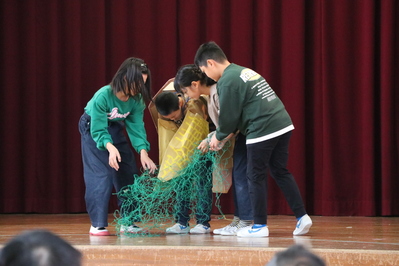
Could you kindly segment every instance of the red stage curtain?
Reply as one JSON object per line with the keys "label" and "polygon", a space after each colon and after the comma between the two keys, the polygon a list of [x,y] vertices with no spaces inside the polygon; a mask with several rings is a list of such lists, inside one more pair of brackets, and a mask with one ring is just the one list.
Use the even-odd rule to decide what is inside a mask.
{"label": "red stage curtain", "polygon": [[[0,2],[1,104],[4,113],[0,118],[1,126],[2,154],[0,164],[0,213],[64,213],[85,211],[80,141],[77,123],[85,105],[96,90],[108,83],[123,60],[130,56],[142,57],[152,69],[154,94],[184,64],[192,63],[196,50],[201,43],[214,40],[224,49],[231,62],[250,67],[264,76],[282,99],[296,126],[291,143],[289,168],[296,178],[309,213],[315,215],[399,215],[399,197],[395,196],[399,188],[398,168],[399,130],[399,16],[399,1],[391,0],[312,0],[260,0],[256,1],[220,0],[165,1],[119,0],[73,0],[69,1],[31,0],[6,0]],[[268,214],[292,214],[275,182],[270,177]],[[150,156],[156,160],[158,156],[156,132],[147,111],[145,119],[149,140],[152,146]],[[233,213],[231,192],[220,199],[224,213]]]}

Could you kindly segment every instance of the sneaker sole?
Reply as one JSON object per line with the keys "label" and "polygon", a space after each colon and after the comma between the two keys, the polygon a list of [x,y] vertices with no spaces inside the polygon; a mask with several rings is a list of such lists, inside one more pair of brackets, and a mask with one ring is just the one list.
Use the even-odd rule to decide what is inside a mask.
{"label": "sneaker sole", "polygon": [[267,228],[266,232],[262,232],[261,234],[257,231],[258,232],[254,232],[251,234],[246,231],[247,229],[243,231],[239,230],[237,233],[237,236],[240,237],[255,238],[268,237],[269,235],[269,231]]}
{"label": "sneaker sole", "polygon": [[176,232],[166,231],[166,234],[188,234],[189,232],[190,231],[184,232]]}
{"label": "sneaker sole", "polygon": [[111,234],[109,232],[105,232],[93,233],[90,232],[89,234],[93,236],[110,236]]}
{"label": "sneaker sole", "polygon": [[190,234],[209,234],[210,232],[211,231],[207,232],[191,232],[190,230]]}
{"label": "sneaker sole", "polygon": [[222,232],[221,235],[226,236],[237,236],[237,233],[229,233],[231,232],[226,233]]}
{"label": "sneaker sole", "polygon": [[130,234],[147,234],[150,232],[147,230],[143,230],[145,229],[138,231],[120,231],[121,234],[127,234],[125,233]]}

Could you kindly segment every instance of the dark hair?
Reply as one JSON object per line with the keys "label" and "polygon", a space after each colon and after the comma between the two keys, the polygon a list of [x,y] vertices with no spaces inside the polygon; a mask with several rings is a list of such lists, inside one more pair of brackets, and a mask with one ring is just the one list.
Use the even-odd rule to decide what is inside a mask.
{"label": "dark hair", "polygon": [[211,41],[212,42],[205,43],[200,46],[197,51],[194,60],[195,65],[199,66],[197,67],[205,66],[207,65],[207,61],[208,59],[212,59],[219,63],[223,63],[228,59],[223,51],[215,42]]}
{"label": "dark hair", "polygon": [[[151,101],[151,74],[149,69],[146,63],[142,59],[138,58],[130,57],[123,62],[114,76],[110,84],[112,89],[115,94],[121,91],[126,95],[133,97],[137,97],[140,93],[146,102]],[[141,74],[147,74],[148,76],[145,84]],[[134,95],[130,94],[133,90]]]}
{"label": "dark hair", "polygon": [[157,110],[162,116],[166,116],[179,109],[179,98],[177,94],[173,92],[162,92],[156,96],[155,103]]}
{"label": "dark hair", "polygon": [[266,266],[325,266],[325,262],[319,257],[301,245],[296,244],[283,251],[277,253],[271,261]]}
{"label": "dark hair", "polygon": [[17,266],[77,266],[81,265],[81,260],[82,254],[67,242],[49,231],[43,230],[34,230],[32,231],[27,231],[15,237],[7,243],[4,246],[0,254],[0,266],[6,266],[10,265]]}
{"label": "dark hair", "polygon": [[182,88],[191,86],[192,81],[200,81],[200,84],[207,86],[210,86],[216,83],[213,79],[210,78],[204,73],[199,69],[199,67],[193,64],[189,64],[181,67],[178,71],[175,78],[174,82],[174,86],[175,90],[179,93],[182,93]]}

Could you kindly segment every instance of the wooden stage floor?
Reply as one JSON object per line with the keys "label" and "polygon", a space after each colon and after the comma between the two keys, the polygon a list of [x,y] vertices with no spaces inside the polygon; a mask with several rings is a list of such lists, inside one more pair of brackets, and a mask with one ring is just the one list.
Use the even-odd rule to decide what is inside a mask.
{"label": "wooden stage floor", "polygon": [[[270,236],[266,238],[240,238],[233,236],[222,236],[210,234],[204,235],[167,235],[163,233],[159,236],[153,237],[136,237],[132,238],[124,236],[119,237],[115,235],[104,237],[89,236],[88,232],[90,225],[88,214],[47,214],[0,214],[0,247],[17,234],[25,230],[38,229],[47,229],[62,237],[82,252],[84,256],[84,265],[216,265],[264,265],[269,261],[276,251],[282,250],[296,243],[303,244],[324,259],[328,265],[399,265],[399,217],[331,217],[311,216],[314,225],[306,236],[292,237],[295,224],[294,216],[269,216],[268,223]],[[211,222],[212,229],[219,228],[229,224],[232,216],[227,215],[225,220],[215,215]],[[114,226],[109,226],[111,233],[115,233]],[[111,214],[108,221],[114,221]],[[171,221],[165,228],[173,224]]]}

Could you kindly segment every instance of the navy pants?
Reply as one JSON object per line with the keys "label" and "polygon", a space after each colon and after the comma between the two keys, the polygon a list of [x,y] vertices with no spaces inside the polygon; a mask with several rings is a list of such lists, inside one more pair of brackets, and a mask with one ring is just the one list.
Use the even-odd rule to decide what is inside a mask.
{"label": "navy pants", "polygon": [[[108,209],[110,197],[112,193],[113,187],[117,193],[125,186],[130,185],[134,183],[134,175],[138,173],[134,155],[123,132],[124,126],[123,122],[113,122],[109,123],[108,130],[113,140],[113,144],[119,151],[122,160],[119,164],[119,170],[117,171],[109,166],[109,152],[106,150],[99,150],[90,133],[90,116],[85,113],[81,116],[79,123],[79,130],[81,134],[81,142],[84,178],[86,189],[85,196],[86,206],[92,225],[96,227],[108,227]],[[122,203],[118,201],[119,207]]]}
{"label": "navy pants", "polygon": [[235,143],[233,157],[233,178],[232,180],[234,192],[233,193],[234,204],[235,208],[234,215],[238,217],[242,220],[253,220],[253,214],[249,191],[248,185],[247,172],[247,156],[246,139],[243,134],[239,133],[236,138]]}
{"label": "navy pants", "polygon": [[254,213],[254,224],[267,224],[267,169],[270,169],[271,176],[272,176],[283,193],[291,209],[296,217],[298,218],[306,214],[306,212],[298,186],[294,178],[287,168],[289,143],[292,132],[289,132],[272,139],[257,143],[247,145],[247,156],[248,158],[247,173],[251,201]]}
{"label": "navy pants", "polygon": [[[190,218],[190,214],[189,214],[191,207],[196,210],[195,217],[196,215],[197,224],[201,224],[210,227],[209,221],[211,220],[212,202],[212,164],[209,160],[205,162],[203,162],[206,166],[204,171],[210,171],[207,173],[199,173],[201,177],[195,184],[186,183],[187,187],[182,189],[177,197],[177,213],[176,222],[181,224],[185,226],[188,226]],[[190,200],[194,195],[196,206],[189,206],[194,202]],[[191,196],[190,193],[195,193]]]}

